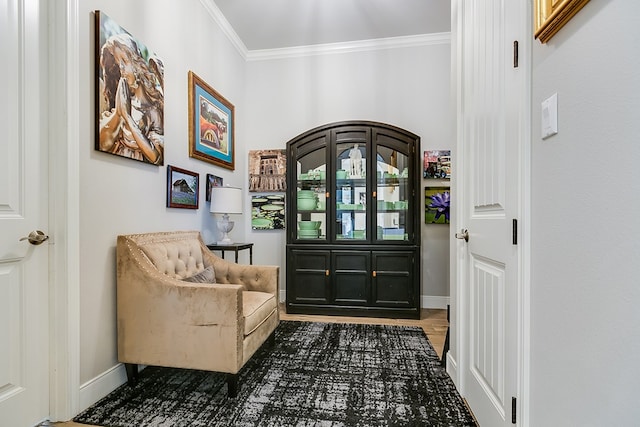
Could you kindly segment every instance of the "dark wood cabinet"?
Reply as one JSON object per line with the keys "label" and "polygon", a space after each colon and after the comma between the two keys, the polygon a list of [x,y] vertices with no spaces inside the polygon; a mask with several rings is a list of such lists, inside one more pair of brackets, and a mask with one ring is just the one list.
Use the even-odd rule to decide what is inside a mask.
{"label": "dark wood cabinet", "polygon": [[286,269],[287,311],[293,313],[418,318],[420,313],[419,295],[420,289],[419,258],[420,254],[419,189],[421,170],[419,137],[403,129],[377,122],[353,121],[334,123],[316,128],[302,134],[287,143],[287,265]]}

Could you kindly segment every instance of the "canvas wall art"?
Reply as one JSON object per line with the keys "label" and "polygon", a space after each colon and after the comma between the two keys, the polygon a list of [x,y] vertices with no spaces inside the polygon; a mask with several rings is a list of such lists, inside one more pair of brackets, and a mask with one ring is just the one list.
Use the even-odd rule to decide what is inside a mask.
{"label": "canvas wall art", "polygon": [[451,150],[429,150],[424,152],[423,163],[423,178],[434,179],[450,179],[451,175]]}
{"label": "canvas wall art", "polygon": [[156,165],[164,165],[164,63],[146,45],[136,38],[101,11],[95,11],[96,93],[96,124],[95,149],[104,152]]}
{"label": "canvas wall art", "polygon": [[269,149],[265,150],[249,150],[249,192],[284,192],[286,189],[286,158],[284,149]]}
{"label": "canvas wall art", "polygon": [[262,230],[285,229],[285,195],[258,195],[256,196],[252,196],[252,229],[257,230]]}
{"label": "canvas wall art", "polygon": [[450,224],[450,187],[438,186],[436,187],[425,187],[425,224]]}

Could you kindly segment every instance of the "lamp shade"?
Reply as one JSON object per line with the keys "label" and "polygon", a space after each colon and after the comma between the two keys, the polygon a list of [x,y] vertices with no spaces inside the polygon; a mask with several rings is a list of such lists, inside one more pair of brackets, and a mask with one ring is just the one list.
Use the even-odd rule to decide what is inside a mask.
{"label": "lamp shade", "polygon": [[234,214],[242,214],[242,189],[234,187],[211,187],[211,196],[210,211],[211,213]]}

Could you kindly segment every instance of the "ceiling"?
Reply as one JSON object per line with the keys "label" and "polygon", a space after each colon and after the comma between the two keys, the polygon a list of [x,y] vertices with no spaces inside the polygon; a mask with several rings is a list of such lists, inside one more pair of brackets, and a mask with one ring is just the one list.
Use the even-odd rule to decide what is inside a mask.
{"label": "ceiling", "polygon": [[256,0],[213,0],[240,39],[248,50],[279,49],[322,44],[351,42],[384,38],[400,37],[449,32],[451,7],[450,0]]}

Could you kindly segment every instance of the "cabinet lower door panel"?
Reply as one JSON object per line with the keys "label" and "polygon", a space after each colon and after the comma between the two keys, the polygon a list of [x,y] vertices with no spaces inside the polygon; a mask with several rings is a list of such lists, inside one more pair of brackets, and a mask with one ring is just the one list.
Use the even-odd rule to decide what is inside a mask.
{"label": "cabinet lower door panel", "polygon": [[331,295],[329,283],[329,277],[326,273],[329,271],[330,253],[327,251],[307,251],[291,250],[288,262],[292,263],[297,267],[294,269],[289,269],[289,274],[287,280],[288,285],[287,290],[288,295],[287,300],[291,302],[302,303],[313,303],[326,304],[330,301]]}
{"label": "cabinet lower door panel", "polygon": [[372,256],[374,275],[373,281],[374,303],[376,305],[388,307],[394,306],[401,307],[411,307],[416,305],[416,301],[414,301],[415,287],[413,274],[415,258],[414,252],[406,252],[374,252]]}
{"label": "cabinet lower door panel", "polygon": [[332,256],[333,273],[335,282],[334,293],[334,303],[341,305],[367,305],[370,300],[370,257],[369,252],[357,251],[333,251]]}

